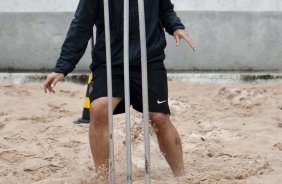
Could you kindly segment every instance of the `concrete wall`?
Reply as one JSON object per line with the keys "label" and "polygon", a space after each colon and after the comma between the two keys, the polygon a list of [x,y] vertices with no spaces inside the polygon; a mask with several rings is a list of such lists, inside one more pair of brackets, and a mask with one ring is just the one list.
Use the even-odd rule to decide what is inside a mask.
{"label": "concrete wall", "polygon": [[282,1],[280,0],[171,0],[174,2],[176,10],[181,11],[261,11],[281,11],[282,9]]}
{"label": "concrete wall", "polygon": [[[198,51],[194,53],[183,43],[180,48],[175,48],[173,38],[168,36],[167,58],[166,63],[168,69],[175,70],[282,70],[282,0],[277,0],[173,0],[176,9],[198,47]],[[52,68],[59,55],[61,45],[63,41],[70,22],[73,16],[73,12],[77,6],[78,0],[0,0],[0,70],[9,68],[18,69],[45,69]],[[77,67],[78,70],[87,70],[88,66],[91,61],[89,49]]]}
{"label": "concrete wall", "polygon": [[282,70],[282,12],[226,12],[202,11],[192,12],[186,11],[184,12],[179,12],[179,16],[181,16],[183,21],[186,25],[198,47],[198,51],[194,53],[183,43],[180,49],[176,50],[173,44],[174,40],[168,37],[170,43],[167,48],[167,66],[171,69],[179,70],[182,68],[192,70],[278,70]]}
{"label": "concrete wall", "polygon": [[[180,11],[282,11],[282,0],[171,0],[175,5],[175,10]],[[0,0],[0,12],[73,12],[77,5],[79,0]]]}

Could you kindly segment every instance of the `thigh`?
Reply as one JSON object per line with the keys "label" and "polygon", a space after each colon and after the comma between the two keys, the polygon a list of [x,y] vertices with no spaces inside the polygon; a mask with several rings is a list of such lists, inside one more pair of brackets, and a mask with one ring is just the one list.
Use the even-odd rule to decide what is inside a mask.
{"label": "thigh", "polygon": [[[106,68],[104,67],[100,67],[93,71],[93,74],[92,72],[93,77],[89,87],[89,92],[88,92],[91,104],[93,103],[95,107],[95,104],[105,104],[105,100],[107,105],[108,98],[107,85],[107,75]],[[112,109],[114,110],[114,114],[117,114],[117,112],[121,113],[124,111],[124,107],[123,103],[121,103],[124,97],[124,86],[123,73],[121,68],[119,67],[113,67],[112,70],[112,78],[113,106],[115,102],[119,102],[113,107],[116,107]]]}
{"label": "thigh", "polygon": [[[93,124],[95,122],[98,123],[105,123],[105,120],[107,120],[108,114],[108,97],[101,97],[96,99],[91,103],[90,110],[90,120]],[[120,102],[121,102],[122,98],[118,97],[113,97],[112,101],[113,109],[113,111]]]}
{"label": "thigh", "polygon": [[[95,112],[94,111],[99,113],[101,111],[107,111],[108,109],[108,97],[101,97],[96,99],[91,103],[90,110],[91,111]],[[122,100],[122,98],[120,97],[113,97],[112,99],[112,103],[113,111],[117,106]]]}

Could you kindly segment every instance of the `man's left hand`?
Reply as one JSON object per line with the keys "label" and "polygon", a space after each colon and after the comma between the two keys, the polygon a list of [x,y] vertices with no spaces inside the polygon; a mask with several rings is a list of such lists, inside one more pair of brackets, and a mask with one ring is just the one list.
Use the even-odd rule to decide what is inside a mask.
{"label": "man's left hand", "polygon": [[176,41],[176,46],[179,46],[180,44],[180,40],[183,39],[188,43],[193,50],[194,51],[196,51],[196,47],[191,38],[188,32],[182,29],[180,29],[176,30],[173,34],[173,35]]}

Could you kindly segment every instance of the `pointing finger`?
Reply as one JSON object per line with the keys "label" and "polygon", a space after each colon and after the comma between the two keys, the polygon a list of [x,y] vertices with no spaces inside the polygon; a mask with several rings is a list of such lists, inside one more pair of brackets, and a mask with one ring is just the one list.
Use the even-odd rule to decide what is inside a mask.
{"label": "pointing finger", "polygon": [[194,51],[196,51],[196,47],[189,35],[185,35],[183,38],[185,39],[183,40],[187,40],[186,41],[190,46],[193,50]]}

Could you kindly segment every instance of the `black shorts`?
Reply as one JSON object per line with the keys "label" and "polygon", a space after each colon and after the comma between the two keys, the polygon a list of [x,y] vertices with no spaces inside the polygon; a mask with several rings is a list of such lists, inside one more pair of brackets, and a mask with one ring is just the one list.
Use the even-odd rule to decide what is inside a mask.
{"label": "black shorts", "polygon": [[[148,63],[148,90],[149,108],[149,112],[161,112],[166,114],[170,114],[168,103],[168,93],[167,76],[166,69],[163,62],[156,62],[154,63]],[[143,111],[142,100],[142,91],[141,70],[141,66],[132,66],[129,73],[130,77],[130,102],[133,108],[141,113]],[[89,97],[91,102],[101,97],[107,97],[107,76],[106,67],[98,67],[93,72],[93,78],[90,85],[89,90]],[[122,97],[123,99],[117,106],[114,110],[114,114],[125,113],[124,95],[124,78],[123,65],[112,66],[112,81],[113,97]]]}

